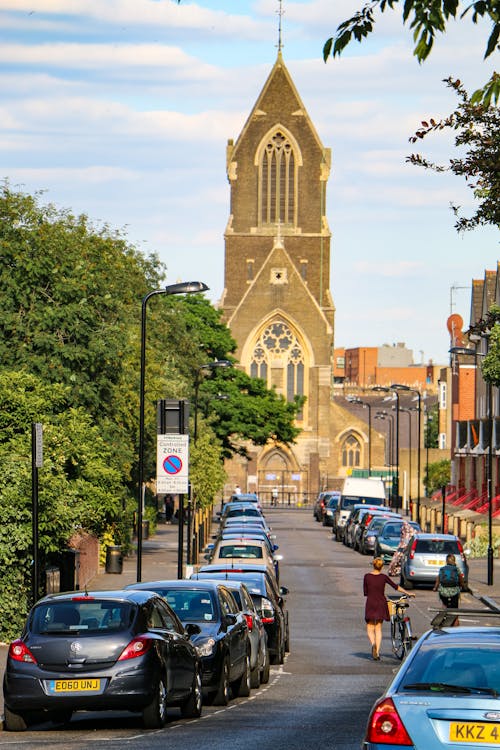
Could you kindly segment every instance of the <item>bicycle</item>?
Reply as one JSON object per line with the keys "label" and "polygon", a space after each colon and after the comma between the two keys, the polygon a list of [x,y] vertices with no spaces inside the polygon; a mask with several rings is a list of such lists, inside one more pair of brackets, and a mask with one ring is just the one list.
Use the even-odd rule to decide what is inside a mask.
{"label": "bicycle", "polygon": [[403,595],[396,599],[387,598],[390,616],[391,638],[392,648],[393,652],[400,661],[408,654],[412,647],[413,642],[410,617],[406,613],[406,609],[409,607],[407,595]]}

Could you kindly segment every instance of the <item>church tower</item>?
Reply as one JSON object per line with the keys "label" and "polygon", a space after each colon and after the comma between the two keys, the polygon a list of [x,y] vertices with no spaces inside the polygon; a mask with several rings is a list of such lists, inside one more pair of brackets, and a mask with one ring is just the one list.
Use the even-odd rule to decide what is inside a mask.
{"label": "church tower", "polygon": [[243,368],[252,376],[260,377],[291,401],[296,393],[307,397],[298,421],[301,432],[294,446],[268,446],[255,451],[245,474],[229,471],[232,479],[245,482],[247,491],[258,490],[264,497],[277,487],[284,499],[299,499],[303,494],[318,492],[322,467],[328,464],[330,440],[330,412],[334,323],[334,306],[330,291],[330,232],[326,216],[326,187],[330,171],[331,151],[323,146],[284,63],[280,49],[270,74],[236,142],[229,140],[227,148],[227,174],[231,189],[230,214],[225,233],[225,284],[221,304],[225,320],[238,344],[237,356]]}

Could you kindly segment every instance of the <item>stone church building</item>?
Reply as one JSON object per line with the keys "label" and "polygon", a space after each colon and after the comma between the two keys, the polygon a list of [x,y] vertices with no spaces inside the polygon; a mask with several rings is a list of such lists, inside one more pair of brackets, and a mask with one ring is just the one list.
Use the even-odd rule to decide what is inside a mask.
{"label": "stone church building", "polygon": [[[335,308],[330,289],[330,230],[326,214],[326,190],[331,168],[331,150],[323,145],[294,84],[279,50],[276,61],[238,138],[227,145],[227,174],[230,185],[230,214],[225,233],[225,284],[220,306],[238,346],[236,354],[242,368],[252,376],[260,377],[291,401],[296,394],[307,396],[297,423],[301,431],[294,446],[270,445],[260,448],[250,447],[251,461],[236,457],[226,466],[230,492],[237,483],[245,491],[258,491],[264,498],[277,488],[283,498],[297,501],[335,483],[331,479],[345,476],[349,467],[366,465],[367,423],[332,402],[334,326]],[[373,430],[372,443],[377,441],[379,457],[383,464],[383,438]]]}

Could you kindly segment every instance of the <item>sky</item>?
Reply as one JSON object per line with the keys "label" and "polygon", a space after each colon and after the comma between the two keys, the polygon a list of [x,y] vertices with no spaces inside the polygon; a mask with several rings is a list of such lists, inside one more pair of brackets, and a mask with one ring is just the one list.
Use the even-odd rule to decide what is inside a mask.
{"label": "sky", "polygon": [[[144,254],[156,253],[166,267],[166,284],[197,279],[209,285],[208,297],[216,304],[224,291],[224,232],[229,216],[229,193],[225,157],[227,140],[237,138],[277,58],[279,0],[44,0],[0,0],[0,179],[8,180],[12,187],[31,194],[42,192],[41,199],[124,233],[129,242]],[[336,308],[335,347],[378,346],[403,342],[414,352],[414,362],[447,363],[449,343],[446,321],[452,311],[469,321],[471,279],[483,278],[485,269],[497,269],[498,232],[489,227],[458,235],[450,205],[457,204],[470,214],[474,211],[473,194],[461,179],[450,174],[435,174],[408,164],[404,159],[418,148],[408,142],[422,120],[447,116],[459,102],[442,81],[449,76],[459,78],[470,93],[489,78],[497,60],[482,60],[489,31],[487,23],[453,22],[446,34],[439,37],[429,59],[420,65],[412,55],[412,32],[402,24],[400,8],[379,16],[373,36],[361,44],[353,43],[340,58],[323,63],[322,46],[338,25],[362,6],[364,0],[282,0],[282,52],[286,64],[324,146],[332,149],[332,168],[327,195],[327,217],[332,234],[330,286]],[[427,157],[444,163],[457,154],[451,133],[444,132],[418,145]]]}

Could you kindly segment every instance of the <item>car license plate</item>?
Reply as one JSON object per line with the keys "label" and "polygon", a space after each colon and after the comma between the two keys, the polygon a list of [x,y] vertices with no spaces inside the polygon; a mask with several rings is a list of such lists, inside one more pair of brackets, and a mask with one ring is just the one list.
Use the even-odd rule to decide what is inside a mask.
{"label": "car license plate", "polygon": [[51,694],[63,694],[85,692],[101,692],[101,679],[59,679],[49,681],[49,689]]}
{"label": "car license plate", "polygon": [[450,742],[471,743],[500,744],[500,724],[495,723],[477,722],[451,722],[450,727],[449,738]]}
{"label": "car license plate", "polygon": [[445,564],[438,560],[425,559],[425,564],[428,566],[440,566]]}

